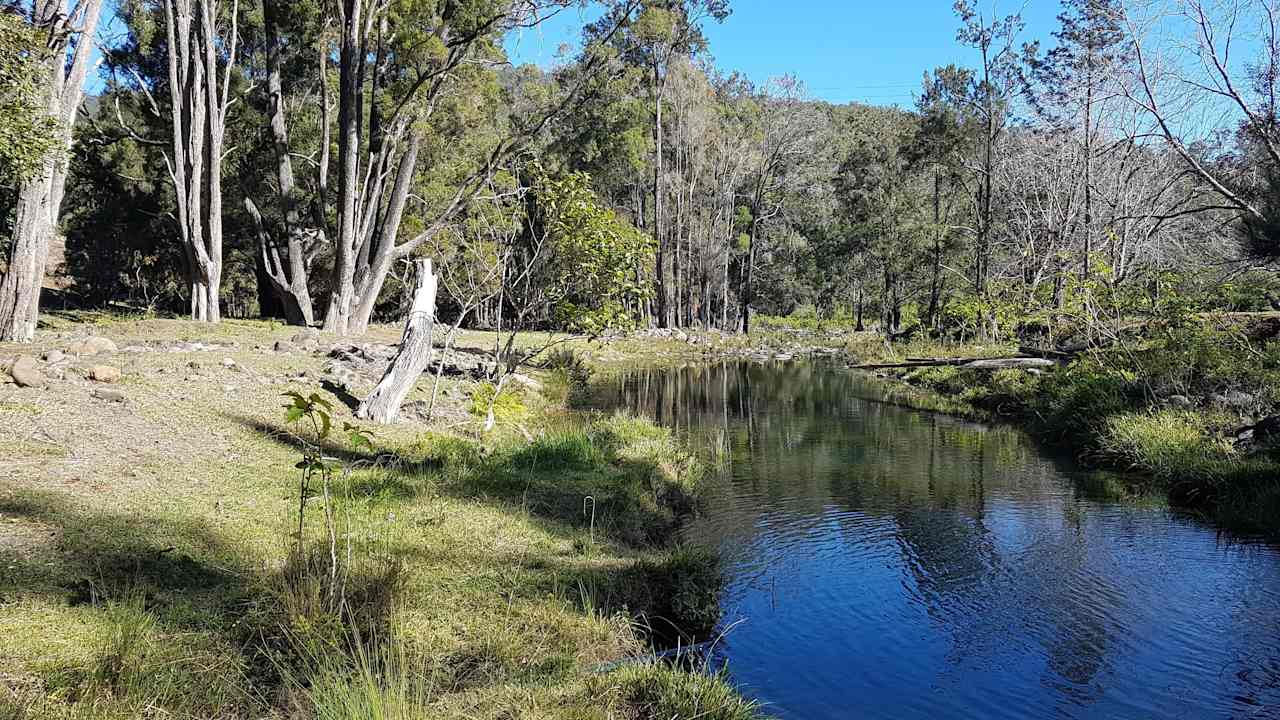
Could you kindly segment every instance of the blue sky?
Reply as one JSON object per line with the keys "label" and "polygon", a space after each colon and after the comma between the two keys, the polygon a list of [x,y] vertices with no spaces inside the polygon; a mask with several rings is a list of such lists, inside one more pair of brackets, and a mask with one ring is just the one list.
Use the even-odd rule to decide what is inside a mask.
{"label": "blue sky", "polygon": [[[741,71],[756,83],[791,72],[800,77],[814,97],[838,103],[854,101],[885,105],[911,106],[925,70],[950,63],[973,65],[976,59],[954,41],[958,22],[948,0],[731,0],[733,14],[722,24],[707,24],[711,53],[720,69]],[[583,13],[574,8],[507,42],[514,63],[553,64],[559,46],[577,41]],[[1030,0],[1024,3],[980,1],[983,11],[1005,15],[1020,11],[1026,23],[1023,39],[1050,42],[1060,5],[1052,0]]]}

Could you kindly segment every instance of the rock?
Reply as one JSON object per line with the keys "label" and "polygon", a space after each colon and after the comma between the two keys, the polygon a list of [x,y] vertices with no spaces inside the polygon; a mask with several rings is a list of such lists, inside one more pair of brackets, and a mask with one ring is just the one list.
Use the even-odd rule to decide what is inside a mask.
{"label": "rock", "polygon": [[542,383],[535,379],[519,373],[513,373],[510,377],[511,380],[535,392],[540,392],[543,386]]}
{"label": "rock", "polygon": [[24,355],[18,357],[10,364],[8,371],[14,383],[21,387],[41,388],[46,386],[47,381],[39,363],[33,356]]}
{"label": "rock", "polygon": [[122,391],[117,389],[105,388],[98,388],[93,391],[93,396],[108,402],[123,403],[127,401],[127,395]]}
{"label": "rock", "polygon": [[224,384],[223,389],[224,393],[231,393],[233,392],[238,388],[234,385],[228,384]]}
{"label": "rock", "polygon": [[295,334],[289,341],[293,344],[306,349],[313,349],[319,345],[320,335],[319,331],[314,328],[307,328]]}
{"label": "rock", "polygon": [[222,363],[223,367],[230,369],[234,369],[238,366],[234,359],[228,357],[223,359]]}
{"label": "rock", "polygon": [[1247,409],[1256,403],[1256,398],[1252,395],[1236,390],[1230,390],[1223,393],[1216,393],[1211,395],[1210,400],[1218,406],[1239,410]]}
{"label": "rock", "polygon": [[121,351],[125,353],[140,354],[150,352],[152,348],[140,345],[130,345],[123,348]]}
{"label": "rock", "polygon": [[47,351],[43,354],[43,358],[46,362],[51,364],[61,362],[66,358],[66,354],[60,350],[53,349]]}
{"label": "rock", "polygon": [[1191,399],[1184,395],[1172,395],[1165,400],[1166,405],[1173,408],[1180,409],[1188,409],[1192,408],[1194,404]]}
{"label": "rock", "polygon": [[297,352],[300,348],[292,342],[282,340],[275,343],[273,347],[274,351],[278,353],[288,353]]}
{"label": "rock", "polygon": [[94,381],[102,383],[118,383],[122,376],[121,371],[117,368],[107,365],[95,365],[89,369],[89,378]]}
{"label": "rock", "polygon": [[108,338],[97,336],[92,336],[88,338],[72,344],[67,350],[72,354],[83,356],[93,356],[101,354],[105,354],[114,353],[118,351],[116,344]]}

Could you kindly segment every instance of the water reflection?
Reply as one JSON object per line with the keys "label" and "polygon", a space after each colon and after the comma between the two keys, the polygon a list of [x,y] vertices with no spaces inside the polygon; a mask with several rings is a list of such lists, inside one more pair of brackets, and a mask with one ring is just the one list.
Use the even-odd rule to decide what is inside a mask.
{"label": "water reflection", "polygon": [[801,364],[733,364],[635,372],[616,383],[606,404],[638,410],[723,453],[726,479],[710,496],[706,515],[686,528],[688,540],[720,548],[729,572],[724,624],[733,628],[718,651],[736,682],[782,718],[1049,717],[1071,718],[1279,717],[1280,708],[1280,555],[1272,547],[1226,542],[1210,529],[1154,507],[1117,503],[1083,488],[1098,487],[1068,463],[1043,455],[1017,432],[910,411],[882,402],[871,385],[848,372]]}

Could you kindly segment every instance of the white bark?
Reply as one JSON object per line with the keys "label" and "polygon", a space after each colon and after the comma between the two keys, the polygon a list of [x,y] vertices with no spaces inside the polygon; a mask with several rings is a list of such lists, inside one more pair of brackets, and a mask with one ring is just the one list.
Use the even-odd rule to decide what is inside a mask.
{"label": "white bark", "polygon": [[402,403],[430,363],[432,347],[432,333],[435,319],[438,278],[433,271],[432,260],[415,260],[417,279],[412,303],[398,352],[378,385],[357,409],[357,417],[385,424],[395,423]]}
{"label": "white bark", "polygon": [[[37,3],[33,19],[40,27],[49,27],[49,37],[58,39],[47,60],[47,80],[46,111],[59,123],[60,149],[46,158],[39,172],[20,185],[8,268],[0,283],[0,341],[31,342],[37,324],[40,294],[45,272],[50,241],[57,228],[67,174],[67,152],[73,143],[73,129],[83,96],[83,88],[103,0],[82,0],[72,7],[64,0]],[[69,60],[67,54],[69,38],[78,33],[79,39]]]}
{"label": "white bark", "polygon": [[[236,60],[238,0],[232,0],[229,37],[221,38],[217,28],[217,0],[165,0],[171,111],[173,115],[172,155],[169,172],[175,189],[180,236],[187,255],[192,319],[215,323],[220,320],[219,294],[222,270],[222,209],[221,176],[225,127],[231,100],[229,93],[231,74]],[[219,52],[227,53],[219,73]]]}

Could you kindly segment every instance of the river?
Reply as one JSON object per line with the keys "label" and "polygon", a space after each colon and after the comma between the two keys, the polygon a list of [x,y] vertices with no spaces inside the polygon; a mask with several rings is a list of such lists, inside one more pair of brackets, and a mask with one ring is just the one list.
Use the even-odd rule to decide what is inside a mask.
{"label": "river", "polygon": [[1084,471],[1065,458],[1051,456],[1015,429],[980,425],[883,403],[874,383],[847,370],[805,363],[727,364],[631,372],[610,385],[605,404],[646,414],[718,456],[722,472],[707,494],[705,511],[684,528],[684,540],[718,550],[726,570],[721,637],[712,657],[738,688],[776,718],[803,720],[862,718],[1280,718],[1280,555],[1275,546],[1228,537],[1157,502],[1119,501],[1108,490],[1114,478]]}

